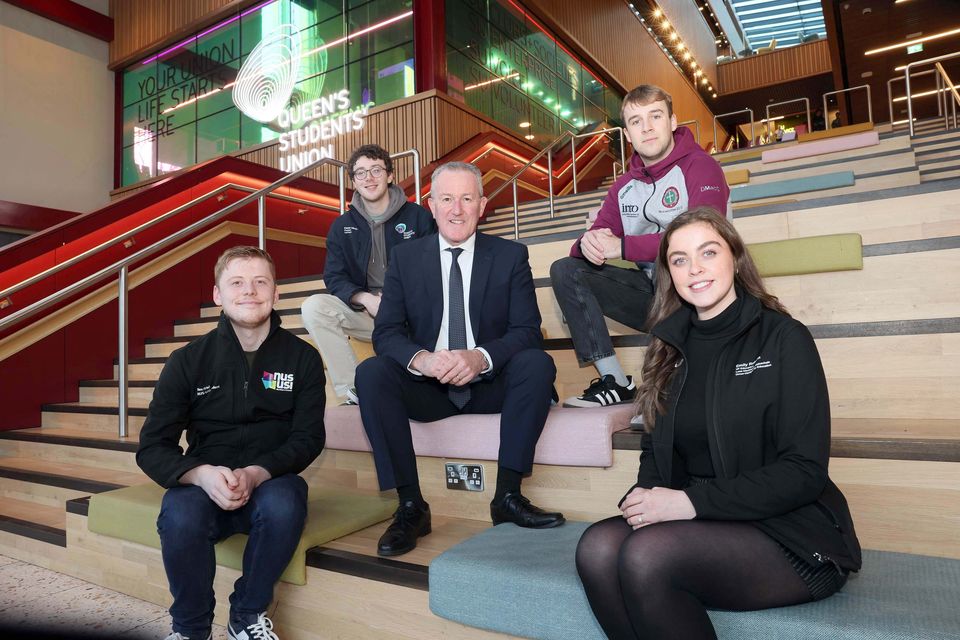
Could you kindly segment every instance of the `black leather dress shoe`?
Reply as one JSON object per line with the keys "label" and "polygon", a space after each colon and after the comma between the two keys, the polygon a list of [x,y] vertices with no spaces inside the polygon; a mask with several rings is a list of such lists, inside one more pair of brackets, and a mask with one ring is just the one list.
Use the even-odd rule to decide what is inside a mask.
{"label": "black leather dress shoe", "polygon": [[379,540],[377,552],[379,556],[394,556],[406,553],[414,549],[417,544],[417,538],[431,533],[431,518],[429,506],[425,504],[422,508],[412,501],[403,502],[394,514],[394,520]]}
{"label": "black leather dress shoe", "polygon": [[547,512],[534,505],[517,491],[509,491],[498,501],[492,502],[490,507],[492,523],[496,525],[506,522],[511,522],[521,527],[534,528],[549,528],[561,525],[565,522],[564,516],[557,512]]}

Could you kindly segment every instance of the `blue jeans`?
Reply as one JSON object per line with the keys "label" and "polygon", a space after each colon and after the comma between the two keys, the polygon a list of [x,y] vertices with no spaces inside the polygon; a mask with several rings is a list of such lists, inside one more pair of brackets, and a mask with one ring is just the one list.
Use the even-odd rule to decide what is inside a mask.
{"label": "blue jeans", "polygon": [[251,615],[265,612],[272,599],[274,586],[296,549],[305,523],[307,506],[307,484],[299,475],[288,474],[268,480],[255,489],[246,505],[233,511],[221,510],[199,486],[187,485],[169,489],[164,496],[157,524],[164,565],[173,599],[170,611],[173,621],[173,630],[191,638],[205,638],[213,622],[215,601],[213,583],[216,567],[214,544],[237,533],[249,534],[243,557],[242,576],[234,583],[234,591],[230,598],[231,614]]}
{"label": "blue jeans", "polygon": [[609,266],[598,267],[582,258],[566,257],[553,262],[550,270],[551,284],[557,301],[569,330],[579,364],[583,366],[615,354],[604,316],[608,317],[639,331],[643,330],[654,293],[654,284],[644,271],[632,270]]}

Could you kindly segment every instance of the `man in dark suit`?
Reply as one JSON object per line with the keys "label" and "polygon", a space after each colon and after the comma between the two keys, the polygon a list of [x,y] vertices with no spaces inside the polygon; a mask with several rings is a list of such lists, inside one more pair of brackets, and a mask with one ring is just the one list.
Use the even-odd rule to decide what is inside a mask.
{"label": "man in dark suit", "polygon": [[535,449],[549,409],[556,369],[552,360],[541,348],[540,316],[525,245],[475,232],[485,205],[480,171],[470,163],[446,163],[433,172],[430,205],[440,233],[395,247],[392,253],[372,339],[378,355],[359,364],[356,377],[361,416],[373,450],[381,490],[397,487],[400,504],[393,521],[378,543],[378,555],[395,557],[416,547],[418,537],[430,533],[430,510],[421,493],[408,419],[428,422],[463,413],[502,413],[496,491],[490,507],[493,523],[512,522],[523,527],[544,528],[563,524],[562,514],[544,512],[519,493],[522,475],[531,471]]}

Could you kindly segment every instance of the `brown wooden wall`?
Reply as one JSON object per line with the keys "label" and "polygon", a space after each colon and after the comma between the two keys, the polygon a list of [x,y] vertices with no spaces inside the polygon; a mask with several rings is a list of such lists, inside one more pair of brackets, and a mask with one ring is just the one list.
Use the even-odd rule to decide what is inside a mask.
{"label": "brown wooden wall", "polygon": [[622,0],[595,0],[589,4],[589,19],[585,20],[585,3],[581,0],[526,0],[524,4],[560,33],[567,40],[595,61],[594,65],[602,70],[627,90],[643,83],[658,85],[671,94],[678,120],[699,120],[702,130],[701,145],[713,140],[711,126],[713,115],[711,108],[689,82],[673,65],[639,21]]}
{"label": "brown wooden wall", "polygon": [[249,4],[250,0],[110,0],[110,14],[114,21],[115,38],[109,45],[109,63],[112,68],[128,63],[149,49],[187,35],[203,23],[235,10],[238,6]]}
{"label": "brown wooden wall", "polygon": [[717,49],[713,33],[710,29],[703,14],[691,0],[656,0],[658,4],[689,50],[709,81],[716,87],[718,82],[716,67]]}
{"label": "brown wooden wall", "polygon": [[[893,71],[898,67],[913,62],[960,51],[960,35],[956,34],[924,43],[922,51],[910,55],[905,46],[867,56],[866,51],[902,42],[909,39],[948,31],[960,26],[960,2],[943,0],[938,2],[932,0],[897,3],[871,0],[846,0],[842,2],[822,1],[830,37],[844,45],[834,53],[841,65],[834,76],[837,89],[868,84],[871,88],[874,121],[888,122],[887,81],[894,77],[903,77],[903,71]],[[864,91],[856,91],[850,99],[852,123],[868,119]],[[937,114],[936,100],[932,95],[914,101],[914,116],[920,118],[932,117]],[[912,84],[915,91],[923,92],[934,88],[932,75],[918,77]],[[944,61],[944,66],[955,83],[960,76],[960,58]],[[906,120],[906,102],[899,102],[894,105],[894,120]],[[904,81],[897,81],[893,87],[894,98],[905,95]],[[926,66],[911,73],[933,68]]]}
{"label": "brown wooden wall", "polygon": [[832,68],[829,46],[826,38],[815,42],[772,51],[774,52],[752,56],[721,64],[717,66],[719,93],[723,95],[755,89],[830,72]]}

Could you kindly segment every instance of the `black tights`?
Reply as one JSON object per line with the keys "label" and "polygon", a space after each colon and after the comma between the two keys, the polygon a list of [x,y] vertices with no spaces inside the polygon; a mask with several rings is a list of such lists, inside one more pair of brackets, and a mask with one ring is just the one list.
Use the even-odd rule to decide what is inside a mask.
{"label": "black tights", "polygon": [[811,594],[777,543],[749,523],[726,521],[675,521],[652,525],[634,531],[619,515],[593,524],[580,539],[576,554],[577,568],[594,614],[609,638],[656,640],[675,638],[687,640],[715,639],[716,635],[705,607],[733,610],[752,610],[810,602]]}

